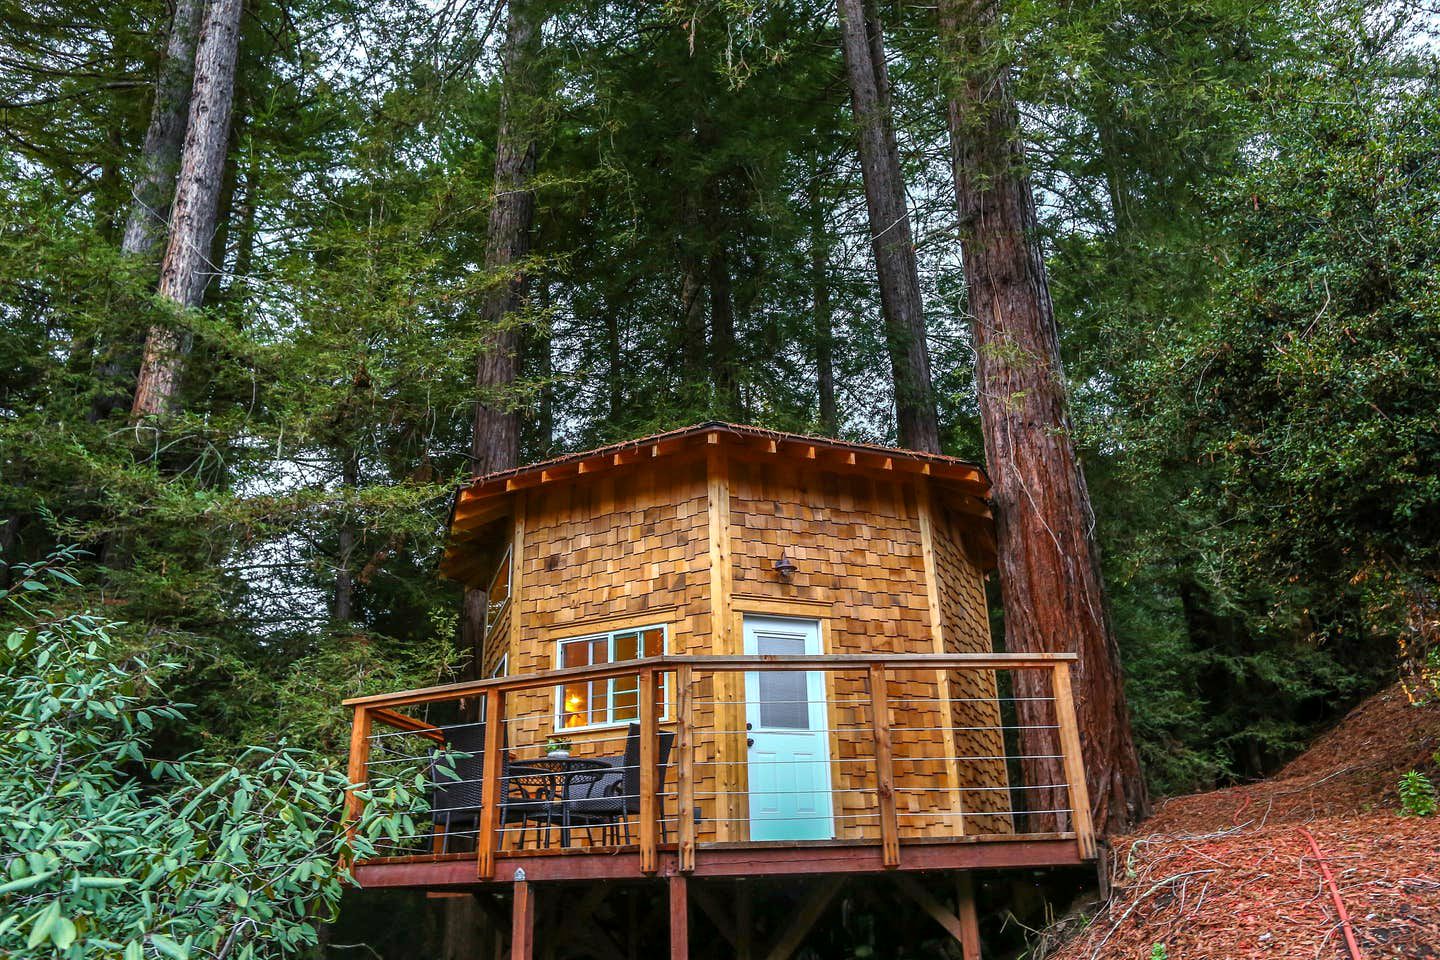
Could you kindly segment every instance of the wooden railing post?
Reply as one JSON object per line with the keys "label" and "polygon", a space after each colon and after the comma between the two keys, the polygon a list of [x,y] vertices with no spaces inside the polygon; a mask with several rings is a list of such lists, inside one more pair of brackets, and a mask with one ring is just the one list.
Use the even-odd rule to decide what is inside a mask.
{"label": "wooden railing post", "polygon": [[494,874],[500,814],[508,784],[500,782],[504,768],[502,752],[504,748],[504,693],[495,687],[485,691],[484,710],[484,752],[482,761],[481,808],[477,834],[477,879],[490,880]]}
{"label": "wooden railing post", "polygon": [[872,664],[869,668],[869,686],[875,759],[877,775],[877,786],[883,867],[894,868],[900,864],[900,855],[888,700],[887,669],[881,664]]}
{"label": "wooden railing post", "polygon": [[1071,687],[1070,664],[1059,660],[1052,665],[1052,688],[1056,718],[1071,811],[1071,824],[1083,859],[1093,859],[1097,853],[1086,780],[1086,775]]}
{"label": "wooden railing post", "polygon": [[[344,819],[347,849],[353,850],[359,824],[364,811],[364,800],[360,793],[367,786],[372,720],[370,712],[365,706],[355,706],[353,717],[347,769],[347,787]],[[345,859],[347,867],[352,865],[351,855],[347,854]]]}
{"label": "wooden railing post", "polygon": [[641,674],[638,682],[640,723],[639,829],[640,865],[642,873],[653,874],[658,870],[657,835],[658,784],[657,779],[658,719],[657,714],[658,674],[654,668],[646,668]]}
{"label": "wooden railing post", "polygon": [[677,762],[678,869],[685,873],[695,870],[696,828],[694,802],[694,756],[695,748],[693,722],[692,668],[688,665],[680,665],[675,672],[677,715],[677,738],[676,742]]}

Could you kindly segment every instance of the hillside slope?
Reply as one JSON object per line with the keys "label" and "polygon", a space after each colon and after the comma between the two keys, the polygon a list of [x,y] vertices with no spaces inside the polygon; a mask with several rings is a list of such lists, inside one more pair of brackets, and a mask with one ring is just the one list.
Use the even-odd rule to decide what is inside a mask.
{"label": "hillside slope", "polygon": [[1362,957],[1440,958],[1440,819],[1401,816],[1396,784],[1403,772],[1418,768],[1436,777],[1435,753],[1440,747],[1440,705],[1412,706],[1398,684],[1367,700],[1274,777],[1259,783],[1168,800],[1135,834],[1115,842],[1112,896],[1087,926],[1069,932],[1068,940],[1052,957],[1062,960],[1163,957],[1167,960],[1247,960],[1251,958],[1346,958],[1350,956],[1335,899],[1321,868],[1328,866]]}

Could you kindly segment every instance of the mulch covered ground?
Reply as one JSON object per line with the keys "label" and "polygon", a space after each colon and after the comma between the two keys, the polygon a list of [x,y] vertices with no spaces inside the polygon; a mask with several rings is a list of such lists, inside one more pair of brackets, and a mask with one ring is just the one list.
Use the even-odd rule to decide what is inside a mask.
{"label": "mulch covered ground", "polygon": [[1440,748],[1440,706],[1413,707],[1398,685],[1366,701],[1274,778],[1255,784],[1169,800],[1134,834],[1115,843],[1112,897],[1081,930],[1081,920],[1068,921],[1067,942],[1051,956],[1059,960],[1126,958],[1181,960],[1248,960],[1252,958],[1350,958],[1333,893],[1322,876],[1322,860],[1331,872],[1361,956],[1368,958],[1440,958],[1440,818],[1402,817],[1396,783],[1405,771],[1418,768],[1436,778],[1435,752]]}

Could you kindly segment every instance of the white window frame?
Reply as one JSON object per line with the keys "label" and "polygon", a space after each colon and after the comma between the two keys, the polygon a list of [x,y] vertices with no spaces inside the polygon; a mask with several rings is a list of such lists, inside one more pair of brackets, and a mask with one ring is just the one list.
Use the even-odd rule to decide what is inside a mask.
{"label": "white window frame", "polygon": [[[662,632],[662,655],[669,652],[669,625],[664,622],[560,638],[556,642],[554,663],[557,669],[562,669],[564,646],[573,643],[590,643],[603,637],[607,643],[608,663],[624,662],[614,660],[615,637],[619,635],[639,634],[658,629]],[[638,722],[638,718],[606,721],[565,727],[564,695],[564,682],[555,687],[555,703],[552,718],[553,728],[556,735],[578,732],[623,728]],[[658,720],[670,720],[670,679],[668,673],[661,673],[661,696],[662,710]],[[593,682],[605,684],[606,715],[613,718],[614,704],[614,678]]]}

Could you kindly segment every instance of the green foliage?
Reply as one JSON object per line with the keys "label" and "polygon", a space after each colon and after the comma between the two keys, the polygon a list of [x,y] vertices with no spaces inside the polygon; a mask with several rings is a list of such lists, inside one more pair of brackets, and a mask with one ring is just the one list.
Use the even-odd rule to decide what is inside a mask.
{"label": "green foliage", "polygon": [[1166,945],[1162,943],[1155,943],[1152,947],[1150,960],[1168,960],[1168,951]]}
{"label": "green foliage", "polygon": [[1435,786],[1428,777],[1416,770],[1412,770],[1403,775],[1397,785],[1402,809],[1406,815],[1422,817],[1433,816],[1437,810],[1437,794]]}
{"label": "green foliage", "polygon": [[187,721],[182,706],[166,701],[161,681],[175,666],[126,655],[115,636],[119,625],[91,612],[51,609],[52,586],[76,586],[73,550],[62,550],[41,564],[12,569],[15,585],[0,594],[9,633],[0,662],[0,951],[15,958],[274,957],[299,954],[316,942],[316,925],[336,910],[346,875],[340,862],[372,852],[374,835],[414,831],[406,818],[386,811],[410,805],[412,798],[401,785],[379,786],[352,846],[336,822],[347,783],[335,760],[287,746],[253,747],[223,759],[198,755],[163,760],[152,755],[152,740]]}

